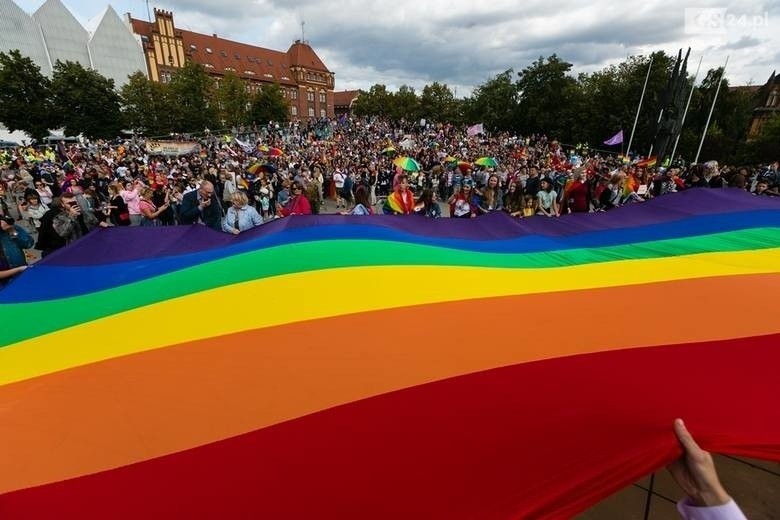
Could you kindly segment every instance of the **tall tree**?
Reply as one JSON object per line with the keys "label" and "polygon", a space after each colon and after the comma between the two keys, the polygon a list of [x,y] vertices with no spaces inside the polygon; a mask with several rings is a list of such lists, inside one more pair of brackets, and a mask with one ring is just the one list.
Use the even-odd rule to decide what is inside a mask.
{"label": "tall tree", "polygon": [[30,58],[21,56],[19,50],[12,50],[7,54],[0,51],[0,111],[0,121],[11,131],[20,130],[26,132],[35,139],[39,140],[49,135],[49,128],[57,128],[60,124],[52,108],[51,100],[50,81],[40,73],[40,69]]}
{"label": "tall tree", "polygon": [[513,130],[518,128],[516,118],[519,92],[517,83],[513,81],[514,71],[510,69],[489,80],[475,89],[472,96],[466,103],[466,117],[469,123],[483,122],[490,130]]}
{"label": "tall tree", "polygon": [[247,84],[239,78],[233,72],[228,72],[222,79],[218,87],[214,93],[214,98],[217,108],[218,116],[223,125],[229,127],[238,127],[244,124],[248,121],[248,108],[250,96],[246,89]]}
{"label": "tall tree", "polygon": [[113,80],[100,75],[97,71],[85,68],[80,64],[68,61],[64,63],[59,61],[54,66],[51,89],[54,108],[63,124],[66,136],[82,134],[89,138],[112,138],[117,136],[123,127],[119,96],[115,90]]}
{"label": "tall tree", "polygon": [[249,117],[250,122],[258,124],[264,125],[271,121],[278,122],[284,122],[289,120],[289,105],[285,99],[279,84],[266,84],[252,99]]}
{"label": "tall tree", "polygon": [[424,87],[421,94],[419,104],[419,116],[425,118],[429,121],[442,122],[459,122],[460,116],[458,103],[451,89],[445,84],[435,82]]}
{"label": "tall tree", "polygon": [[198,133],[213,125],[216,119],[213,98],[213,81],[200,64],[188,61],[185,66],[174,73],[167,87],[167,95],[173,131],[179,133]]}
{"label": "tall tree", "polygon": [[129,81],[122,87],[120,95],[124,120],[128,129],[150,136],[157,136],[167,134],[172,131],[168,114],[169,110],[167,105],[166,84],[150,81],[142,72],[137,72],[129,77]]}
{"label": "tall tree", "polygon": [[381,84],[375,84],[370,88],[368,92],[361,91],[359,96],[355,102],[354,108],[355,114],[359,116],[372,115],[385,115],[389,114],[392,101],[392,94],[388,91],[386,86]]}
{"label": "tall tree", "polygon": [[389,108],[389,115],[395,119],[402,119],[413,120],[417,118],[419,105],[419,99],[414,89],[407,85],[402,85],[397,92],[391,96],[391,102]]}
{"label": "tall tree", "polygon": [[566,117],[567,103],[577,87],[575,79],[569,75],[572,65],[553,54],[546,59],[542,57],[521,71],[518,75],[517,87],[520,91],[518,121],[523,131],[528,132],[543,132],[560,137],[569,138],[572,125],[572,121]]}

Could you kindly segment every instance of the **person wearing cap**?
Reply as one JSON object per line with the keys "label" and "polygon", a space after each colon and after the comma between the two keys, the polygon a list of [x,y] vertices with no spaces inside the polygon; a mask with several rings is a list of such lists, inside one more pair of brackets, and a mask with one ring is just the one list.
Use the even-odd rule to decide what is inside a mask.
{"label": "person wearing cap", "polygon": [[28,249],[32,247],[34,243],[33,239],[22,227],[15,225],[13,217],[8,216],[4,216],[0,218],[0,287],[4,286],[11,277],[23,271],[27,268],[27,261],[23,249]]}
{"label": "person wearing cap", "polygon": [[231,200],[231,205],[227,210],[226,215],[222,223],[222,230],[227,233],[237,235],[244,231],[263,224],[263,219],[254,207],[248,204],[248,197],[242,191],[234,191]]}

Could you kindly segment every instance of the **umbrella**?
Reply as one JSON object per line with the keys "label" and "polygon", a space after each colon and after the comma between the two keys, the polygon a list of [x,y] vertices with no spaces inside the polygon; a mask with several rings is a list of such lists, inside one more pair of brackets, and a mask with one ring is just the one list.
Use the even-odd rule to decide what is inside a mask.
{"label": "umbrella", "polygon": [[396,150],[394,147],[390,146],[388,146],[381,151],[382,154],[389,155],[393,154],[397,151]]}
{"label": "umbrella", "polygon": [[257,149],[261,152],[265,152],[264,153],[269,151],[269,147],[266,145],[258,145]]}
{"label": "umbrella", "polygon": [[457,163],[458,161],[458,159],[452,156],[447,156],[444,158],[444,162],[449,163]]}
{"label": "umbrella", "polygon": [[284,155],[284,152],[280,148],[272,147],[265,152],[265,154],[272,157],[276,157]]}
{"label": "umbrella", "polygon": [[475,161],[475,164],[485,167],[492,167],[494,168],[498,166],[498,162],[495,158],[491,157],[481,157]]}
{"label": "umbrella", "polygon": [[405,156],[397,158],[392,163],[397,166],[406,171],[415,172],[421,169],[420,165],[415,159]]}
{"label": "umbrella", "polygon": [[464,172],[472,168],[472,164],[468,162],[464,161],[458,161],[456,166],[463,172]]}

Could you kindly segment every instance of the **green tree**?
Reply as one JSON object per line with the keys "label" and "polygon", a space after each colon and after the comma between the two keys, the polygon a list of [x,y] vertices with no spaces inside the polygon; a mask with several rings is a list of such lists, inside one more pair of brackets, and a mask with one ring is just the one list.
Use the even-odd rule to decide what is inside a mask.
{"label": "green tree", "polygon": [[123,127],[119,96],[115,90],[113,80],[104,77],[94,70],[85,68],[80,64],[68,61],[64,63],[59,61],[54,66],[51,90],[55,112],[63,123],[66,136],[82,134],[89,138],[112,138],[117,136]]}
{"label": "green tree", "polygon": [[174,73],[167,87],[167,102],[170,112],[172,131],[179,133],[197,133],[213,125],[216,119],[212,96],[213,82],[201,65],[188,61],[185,66]]}
{"label": "green tree", "polygon": [[387,89],[386,85],[376,84],[370,88],[368,92],[361,90],[359,96],[355,102],[353,109],[356,115],[360,116],[373,115],[388,115],[392,102],[392,94]]}
{"label": "green tree", "polygon": [[151,81],[141,72],[137,72],[129,77],[129,81],[122,87],[120,95],[123,115],[128,129],[150,136],[158,136],[172,132],[169,116],[169,109],[167,104],[166,85]]}
{"label": "green tree", "polygon": [[514,130],[518,129],[516,117],[518,106],[519,91],[517,83],[513,81],[514,71],[510,69],[489,80],[475,89],[472,95],[465,104],[466,112],[465,116],[468,123],[483,122],[488,129],[506,130]]}
{"label": "green tree", "polygon": [[459,111],[459,104],[451,89],[445,84],[436,82],[425,86],[422,91],[419,102],[419,116],[429,121],[438,122],[450,122],[459,123],[461,118]]}
{"label": "green tree", "polygon": [[22,57],[18,50],[12,50],[8,54],[0,52],[0,117],[0,121],[11,131],[21,130],[26,132],[35,139],[39,140],[49,135],[49,128],[57,128],[60,124],[52,108],[51,100],[50,81],[40,73],[40,69],[30,58]]}
{"label": "green tree", "polygon": [[248,106],[250,102],[250,96],[246,89],[246,83],[239,78],[232,72],[228,72],[222,79],[218,87],[214,93],[214,99],[216,103],[219,118],[225,127],[238,127],[244,124],[248,121]]}
{"label": "green tree", "polygon": [[571,105],[570,100],[576,93],[577,84],[575,79],[569,75],[572,65],[553,54],[545,60],[542,56],[519,73],[517,87],[520,91],[518,117],[520,127],[526,132],[543,132],[566,139],[571,139],[572,122],[568,114]]}
{"label": "green tree", "polygon": [[283,95],[281,88],[277,83],[265,85],[254,97],[251,102],[251,106],[249,116],[250,121],[259,124],[266,124],[270,121],[281,122],[285,122],[289,120],[289,106]]}
{"label": "green tree", "polygon": [[412,120],[416,119],[419,111],[419,99],[413,87],[402,85],[390,98],[390,103],[388,109],[388,115],[395,119],[403,119]]}

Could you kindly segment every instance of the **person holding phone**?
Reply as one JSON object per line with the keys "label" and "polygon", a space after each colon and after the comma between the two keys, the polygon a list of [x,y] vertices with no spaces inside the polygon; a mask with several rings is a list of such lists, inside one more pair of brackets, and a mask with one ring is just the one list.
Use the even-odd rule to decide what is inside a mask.
{"label": "person holding phone", "polygon": [[54,198],[50,209],[42,216],[36,248],[42,251],[42,257],[45,257],[68,244],[73,242],[88,232],[84,221],[81,209],[75,197],[70,193],[63,193],[62,196]]}

